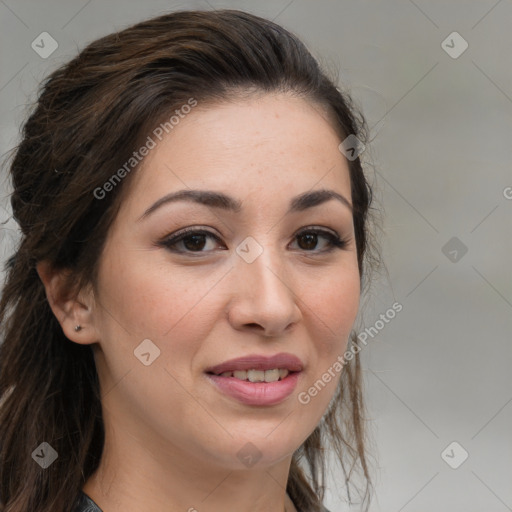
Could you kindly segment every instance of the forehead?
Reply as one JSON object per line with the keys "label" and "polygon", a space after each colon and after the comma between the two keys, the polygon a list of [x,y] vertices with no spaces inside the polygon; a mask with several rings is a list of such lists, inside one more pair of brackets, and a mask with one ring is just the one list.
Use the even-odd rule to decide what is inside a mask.
{"label": "forehead", "polygon": [[176,124],[159,138],[151,134],[155,145],[144,159],[132,185],[138,190],[138,198],[145,191],[150,195],[188,187],[192,188],[229,189],[243,196],[249,191],[282,194],[284,189],[292,195],[317,186],[336,187],[350,197],[350,181],[347,161],[338,148],[341,140],[328,118],[326,112],[319,106],[303,99],[285,94],[265,94],[246,99],[214,104],[197,105],[190,113],[182,116]]}

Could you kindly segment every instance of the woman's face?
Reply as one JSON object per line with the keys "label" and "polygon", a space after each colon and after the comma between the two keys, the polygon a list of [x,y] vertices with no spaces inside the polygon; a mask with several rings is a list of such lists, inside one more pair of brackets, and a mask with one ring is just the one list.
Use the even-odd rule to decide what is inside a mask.
{"label": "woman's face", "polygon": [[[317,426],[335,391],[341,373],[332,369],[344,351],[359,305],[360,282],[352,216],[348,163],[338,148],[341,141],[316,106],[286,95],[266,95],[258,98],[203,108],[200,103],[160,140],[143,160],[109,234],[101,259],[93,320],[98,343],[94,349],[102,390],[105,422],[147,446],[155,455],[240,470],[253,464],[268,465],[291,455]],[[278,354],[286,356],[268,364],[267,369],[291,367],[293,356],[301,362],[302,370],[275,383],[241,382],[245,375],[212,377],[206,370],[236,358],[247,359],[229,366],[238,371],[261,368],[253,357],[268,358]],[[195,190],[230,196],[228,201],[213,200],[207,204],[185,198]],[[296,198],[323,190],[338,194],[334,198],[319,201]],[[183,199],[169,200],[149,209],[165,197],[183,190]],[[193,231],[177,242],[169,239],[186,229]],[[344,241],[342,248],[331,243],[331,235]],[[263,374],[248,372],[250,378],[257,381]],[[270,371],[265,374],[271,381],[280,375]],[[316,381],[318,392],[307,393]]]}

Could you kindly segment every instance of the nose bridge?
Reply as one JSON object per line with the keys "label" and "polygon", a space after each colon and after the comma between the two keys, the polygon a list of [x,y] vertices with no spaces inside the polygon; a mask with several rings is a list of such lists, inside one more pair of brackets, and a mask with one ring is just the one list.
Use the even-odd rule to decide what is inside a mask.
{"label": "nose bridge", "polygon": [[234,271],[235,293],[237,300],[233,310],[236,321],[246,324],[258,324],[268,331],[277,332],[293,322],[297,321],[300,316],[294,291],[294,284],[291,280],[290,273],[286,271],[286,266],[283,255],[275,248],[270,246],[271,236],[267,236],[261,243],[249,235],[236,249],[235,267]]}
{"label": "nose bridge", "polygon": [[275,292],[282,293],[282,288],[288,289],[285,285],[283,272],[286,268],[283,260],[277,249],[271,246],[271,236],[269,235],[263,240],[262,236],[258,237],[260,242],[250,235],[240,243],[236,249],[238,257],[235,266],[239,273],[238,278],[249,283],[253,289],[257,288],[261,292]]}

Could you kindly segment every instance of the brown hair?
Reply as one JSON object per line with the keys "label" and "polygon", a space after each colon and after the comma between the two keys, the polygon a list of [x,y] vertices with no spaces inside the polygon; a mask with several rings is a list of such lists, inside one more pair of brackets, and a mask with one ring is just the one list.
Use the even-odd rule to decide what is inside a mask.
{"label": "brown hair", "polygon": [[[289,92],[324,107],[342,140],[352,133],[365,143],[367,139],[364,117],[356,111],[348,94],[340,92],[296,36],[268,20],[236,10],[174,12],[138,24],[92,42],[72,60],[49,75],[41,85],[38,100],[23,128],[22,140],[15,150],[10,169],[13,188],[11,203],[14,217],[21,229],[22,238],[15,256],[10,260],[0,305],[2,343],[0,349],[0,510],[7,512],[64,512],[70,508],[83,484],[99,465],[104,439],[99,383],[91,346],[71,342],[64,334],[47,301],[44,286],[36,270],[36,262],[46,260],[56,269],[68,269],[70,290],[96,284],[97,265],[107,235],[134,170],[100,200],[92,192],[105,184],[146,138],[152,127],[193,97],[201,104],[228,101],[244,93]],[[324,418],[294,455],[286,489],[299,510],[320,511],[323,498],[327,446],[331,446],[346,475],[343,483],[350,495],[353,468],[360,468],[366,483],[362,503],[369,503],[371,484],[366,455],[366,439],[360,363],[358,355],[343,370],[338,390]],[[370,260],[368,218],[372,197],[371,188],[363,172],[359,157],[349,161],[354,222],[361,283],[367,279]],[[33,461],[32,452],[43,442],[47,442],[58,452],[58,459],[45,470]]]}

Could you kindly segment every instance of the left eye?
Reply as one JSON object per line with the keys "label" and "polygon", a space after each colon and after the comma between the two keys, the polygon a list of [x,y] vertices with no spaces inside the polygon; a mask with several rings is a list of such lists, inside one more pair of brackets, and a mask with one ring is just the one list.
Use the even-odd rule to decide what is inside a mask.
{"label": "left eye", "polygon": [[[204,249],[206,244],[204,240],[209,239],[214,240],[222,245],[220,238],[212,232],[205,230],[199,230],[192,228],[178,233],[160,242],[160,244],[172,252],[181,253],[193,252],[198,253],[211,252]],[[335,234],[325,230],[315,229],[307,229],[299,233],[294,237],[303,243],[299,243],[301,249],[307,252],[326,252],[331,250],[335,247],[340,248],[344,248],[348,242],[341,239]],[[319,238],[327,239],[327,249],[312,251],[318,243]],[[185,250],[178,248],[181,245]]]}
{"label": "left eye", "polygon": [[308,251],[306,252],[310,252],[311,246],[316,246],[318,242],[318,238],[322,238],[327,241],[327,249],[320,251],[314,251],[317,252],[326,252],[331,250],[336,247],[337,248],[343,248],[347,245],[347,241],[343,240],[336,234],[332,233],[328,231],[317,229],[308,229],[303,231],[296,235],[296,237],[299,241],[301,239],[305,241],[306,249],[303,247],[301,248]]}

